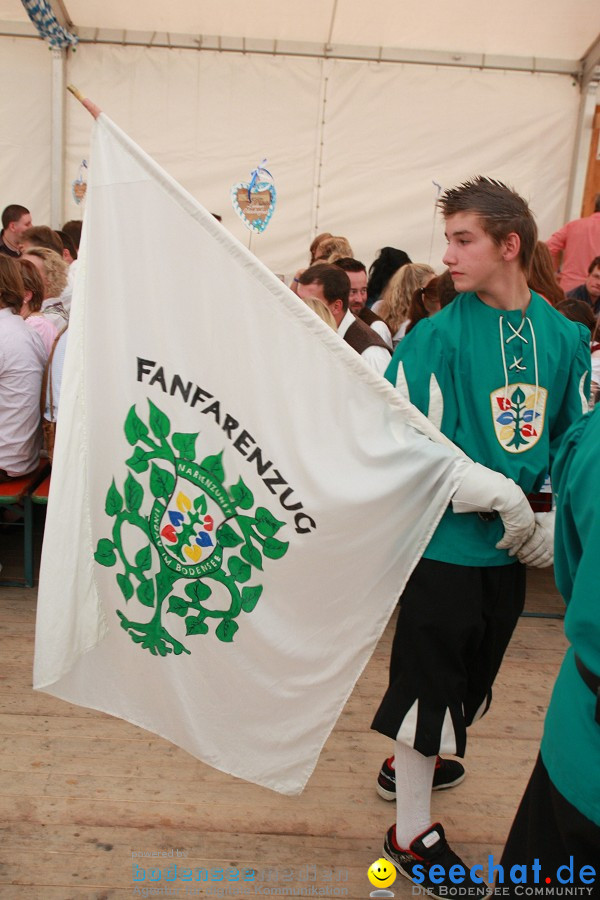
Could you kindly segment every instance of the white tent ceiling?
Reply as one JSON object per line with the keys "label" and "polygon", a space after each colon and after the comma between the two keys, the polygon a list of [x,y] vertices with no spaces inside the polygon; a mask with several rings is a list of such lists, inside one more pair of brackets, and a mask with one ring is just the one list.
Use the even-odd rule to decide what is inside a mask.
{"label": "white tent ceiling", "polygon": [[[58,16],[85,40],[144,41],[166,41],[176,45],[184,36],[207,40],[217,37],[229,48],[233,40],[312,44],[335,54],[336,49],[371,48],[451,54],[457,63],[462,54],[515,57],[530,60],[555,60],[571,64],[582,60],[597,44],[600,31],[600,5],[597,0],[507,0],[500,4],[475,0],[369,0],[259,0],[147,0],[54,0],[53,7]],[[27,25],[27,16],[20,0],[0,0],[0,28],[9,34],[10,23]]]}
{"label": "white tent ceiling", "polygon": [[543,0],[525,3],[520,0],[505,0],[500,4],[469,0],[451,3],[438,0],[314,0],[262,0],[256,3],[245,0],[176,0],[167,4],[160,0],[123,3],[119,0],[64,0],[75,25],[110,28],[302,41],[320,43],[385,46],[389,47],[580,59],[600,29],[600,6],[596,0]]}

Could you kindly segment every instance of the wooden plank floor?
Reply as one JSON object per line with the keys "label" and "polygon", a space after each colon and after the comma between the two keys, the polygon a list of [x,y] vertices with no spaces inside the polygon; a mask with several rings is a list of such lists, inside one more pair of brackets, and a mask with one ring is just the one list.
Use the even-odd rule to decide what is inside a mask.
{"label": "wooden plank floor", "polygon": [[[375,795],[374,778],[391,743],[368,728],[386,682],[392,626],[391,622],[328,742],[306,790],[299,798],[288,798],[218,773],[160,738],[117,719],[68,704],[31,689],[36,590],[0,587],[0,898],[56,900],[145,896],[134,892],[133,864],[146,868],[149,876],[138,888],[150,887],[149,868],[158,865],[140,854],[171,850],[175,856],[159,862],[163,869],[174,862],[194,868],[254,869],[265,889],[328,887],[331,895],[365,899],[371,890],[365,870],[381,853],[383,834],[393,820],[395,808]],[[536,756],[550,690],[566,645],[560,620],[548,618],[521,619],[496,684],[494,704],[489,715],[471,730],[465,783],[453,790],[434,794],[432,813],[444,823],[453,848],[470,863],[483,862],[489,852],[498,855]],[[528,609],[549,613],[561,613],[562,606],[549,573],[531,573]],[[210,896],[208,883],[195,883],[162,896]],[[411,883],[401,878],[392,887],[399,900],[411,898]],[[0,554],[6,561],[6,545],[0,536]]]}

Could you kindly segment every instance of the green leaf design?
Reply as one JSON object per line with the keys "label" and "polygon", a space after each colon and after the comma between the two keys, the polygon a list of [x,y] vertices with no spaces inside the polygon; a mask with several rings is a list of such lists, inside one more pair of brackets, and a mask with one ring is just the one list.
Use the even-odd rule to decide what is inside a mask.
{"label": "green leaf design", "polygon": [[260,506],[256,511],[255,521],[257,530],[265,537],[271,537],[285,524],[283,521],[277,520],[269,510]]}
{"label": "green leaf design", "polygon": [[152,564],[151,546],[147,545],[146,547],[141,549],[136,555],[135,559],[136,565],[139,568],[143,571],[149,570]]}
{"label": "green leaf design", "polygon": [[513,436],[507,447],[513,446],[517,449],[523,445],[527,445],[531,440],[523,436],[522,430],[524,409],[523,408],[526,398],[524,393],[521,388],[517,388],[511,396],[514,430]]}
{"label": "green leaf design", "polygon": [[169,570],[161,569],[156,577],[157,592],[158,592],[157,600],[160,603],[169,595],[172,589],[174,582],[178,579],[178,575]]}
{"label": "green leaf design", "polygon": [[161,438],[167,437],[170,432],[170,421],[168,417],[149,400],[150,414],[149,422],[152,430],[156,437]]}
{"label": "green leaf design", "polygon": [[254,609],[262,593],[263,589],[261,585],[250,587],[243,587],[241,594],[241,604],[242,610],[249,613]]}
{"label": "green leaf design", "polygon": [[219,454],[206,457],[200,464],[203,469],[212,475],[214,478],[222,483],[225,476],[222,460],[223,450]]}
{"label": "green leaf design", "polygon": [[188,616],[186,619],[186,635],[205,634],[208,632],[208,627],[201,616]]}
{"label": "green leaf design", "polygon": [[247,544],[240,549],[240,554],[249,564],[262,571],[262,556],[258,549],[251,544]]}
{"label": "green leaf design", "polygon": [[155,593],[153,580],[146,580],[140,584],[137,590],[137,596],[139,601],[144,605],[150,607],[154,606],[154,599]]}
{"label": "green leaf design", "polygon": [[125,499],[126,504],[129,511],[134,512],[140,509],[143,499],[144,493],[142,485],[129,473],[124,485]]}
{"label": "green leaf design", "polygon": [[204,515],[207,510],[207,501],[205,496],[206,495],[202,494],[194,499],[193,505],[195,509],[200,515]]}
{"label": "green leaf design", "polygon": [[263,552],[265,556],[271,559],[278,559],[285,555],[289,546],[289,542],[282,542],[270,536],[265,542],[263,546]]}
{"label": "green leaf design", "polygon": [[200,603],[208,598],[211,594],[211,588],[200,580],[198,580],[185,586],[185,592],[191,600]]}
{"label": "green leaf design", "polygon": [[148,457],[141,447],[136,447],[136,448],[133,454],[126,462],[127,465],[137,473],[145,472],[149,466]]}
{"label": "green leaf design", "polygon": [[251,569],[250,565],[244,562],[238,557],[233,556],[229,561],[229,571],[234,580],[240,583],[248,581],[251,576]]}
{"label": "green leaf design", "polygon": [[216,535],[219,543],[224,547],[234,547],[243,542],[243,539],[235,532],[231,526],[224,522],[219,528]]}
{"label": "green leaf design", "polygon": [[175,596],[170,596],[169,602],[168,611],[176,614],[182,617],[186,616],[189,606],[188,602],[182,598]]}
{"label": "green leaf design", "polygon": [[160,467],[153,463],[151,468],[150,483],[150,488],[155,498],[163,498],[168,501],[175,487],[175,479],[172,473]]}
{"label": "green leaf design", "polygon": [[99,540],[96,551],[94,555],[95,560],[100,564],[104,566],[109,567],[116,563],[116,557],[114,543],[108,539],[103,538]]}
{"label": "green leaf design", "polygon": [[148,435],[148,428],[138,416],[134,405],[130,409],[127,416],[124,427],[125,435],[128,442],[133,446],[140,440],[144,438]]}
{"label": "green leaf design", "polygon": [[255,501],[252,493],[246,485],[241,477],[236,484],[230,490],[231,495],[237,506],[243,509],[250,509]]}
{"label": "green leaf design", "polygon": [[113,479],[113,480],[106,496],[105,509],[106,514],[112,517],[116,515],[121,511],[123,503],[123,499],[118,490]]}
{"label": "green leaf design", "polygon": [[195,460],[195,446],[198,435],[198,433],[173,433],[172,440],[173,445],[183,458],[190,460]]}
{"label": "green leaf design", "polygon": [[[146,423],[137,415],[135,405],[129,409],[124,425],[125,435],[133,450],[127,462],[128,469],[121,493],[113,479],[105,499],[105,513],[115,518],[114,531],[117,540],[99,539],[94,557],[98,563],[107,567],[114,566],[121,557],[126,569],[114,575],[126,603],[135,595],[141,604],[153,609],[147,622],[130,622],[118,611],[122,625],[135,643],[155,656],[189,653],[185,646],[168,633],[163,617],[168,612],[184,620],[187,635],[214,634],[208,617],[216,618],[214,633],[219,641],[231,644],[239,628],[237,618],[241,612],[252,613],[263,594],[263,585],[249,585],[254,569],[262,570],[265,559],[278,559],[287,553],[289,543],[278,540],[274,536],[286,523],[276,518],[271,511],[262,506],[250,513],[256,501],[253,492],[241,476],[234,485],[225,487],[224,450],[204,458],[198,465],[227,495],[238,516],[222,523],[216,530],[216,539],[222,550],[227,549],[226,562],[219,558],[220,570],[217,577],[227,588],[231,601],[227,611],[208,608],[203,605],[212,594],[210,574],[203,579],[189,580],[162,565],[155,578],[151,576],[152,564],[156,561],[149,535],[149,521],[140,514],[148,489],[155,501],[156,514],[162,513],[175,492],[177,459],[195,461],[199,433],[177,432],[171,434],[171,420],[160,408],[148,399],[149,414]],[[194,535],[209,507],[207,496],[203,493],[195,496],[191,510],[189,502],[180,501],[189,519],[179,534],[178,552],[182,557],[182,548]],[[145,535],[138,550],[130,550],[125,558],[120,532],[125,523],[138,527]],[[183,586],[181,596],[172,595],[177,582]],[[148,472],[147,481],[134,475]]]}
{"label": "green leaf design", "polygon": [[233,638],[239,627],[237,623],[234,620],[228,619],[221,621],[215,632],[216,636],[223,642],[232,642]]}
{"label": "green leaf design", "polygon": [[123,574],[117,574],[116,578],[119,586],[126,600],[128,600],[133,596],[134,592],[134,588],[129,577]]}

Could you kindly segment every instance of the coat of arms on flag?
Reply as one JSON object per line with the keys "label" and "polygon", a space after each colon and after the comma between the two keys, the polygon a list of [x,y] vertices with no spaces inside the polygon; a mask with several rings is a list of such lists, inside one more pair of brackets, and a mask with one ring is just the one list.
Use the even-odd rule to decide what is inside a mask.
{"label": "coat of arms on flag", "polygon": [[[223,452],[195,461],[199,433],[172,433],[168,417],[150,399],[147,425],[132,406],[125,421],[125,437],[135,450],[126,463],[130,470],[120,490],[113,479],[106,496],[105,514],[113,520],[111,536],[99,539],[94,558],[103,567],[118,567],[116,581],[126,604],[135,594],[140,604],[153,610],[147,621],[132,621],[121,608],[117,613],[122,627],[136,644],[156,655],[190,653],[189,644],[173,634],[182,631],[177,619],[183,620],[187,638],[212,633],[221,641],[231,642],[239,627],[240,614],[253,612],[264,586],[256,582],[266,562],[284,557],[289,543],[274,537],[284,524],[268,508],[256,507],[253,495],[241,477],[233,484],[226,486]],[[222,586],[221,598],[214,602],[213,587]]]}

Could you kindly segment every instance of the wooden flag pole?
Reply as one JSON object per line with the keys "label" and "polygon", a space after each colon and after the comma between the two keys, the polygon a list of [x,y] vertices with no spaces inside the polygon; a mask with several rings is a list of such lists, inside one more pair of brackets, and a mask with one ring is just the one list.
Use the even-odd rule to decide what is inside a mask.
{"label": "wooden flag pole", "polygon": [[67,85],[67,89],[88,111],[96,119],[101,114],[102,110],[92,101],[84,97],[78,89],[73,84]]}

